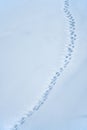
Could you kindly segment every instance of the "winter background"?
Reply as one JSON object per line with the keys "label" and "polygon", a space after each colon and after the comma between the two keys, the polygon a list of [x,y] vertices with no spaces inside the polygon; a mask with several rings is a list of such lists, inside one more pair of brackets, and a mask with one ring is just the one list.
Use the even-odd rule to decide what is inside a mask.
{"label": "winter background", "polygon": [[[8,0],[0,0],[0,130],[9,130],[10,125],[14,125],[17,120],[25,113],[36,103],[47,86],[48,86],[51,79],[54,74],[59,68],[63,64],[63,60],[66,53],[67,44],[70,42],[69,35],[69,24],[63,10],[64,6],[64,0],[31,0],[14,0],[16,1]],[[86,0],[80,1],[82,0],[70,0],[70,9],[75,19],[76,25],[76,29],[77,39],[75,44],[75,48],[72,57],[72,59],[67,67],[58,79],[56,84],[43,106],[28,119],[28,117],[24,124],[19,127],[18,130],[87,130],[87,42],[87,12],[87,2]]]}

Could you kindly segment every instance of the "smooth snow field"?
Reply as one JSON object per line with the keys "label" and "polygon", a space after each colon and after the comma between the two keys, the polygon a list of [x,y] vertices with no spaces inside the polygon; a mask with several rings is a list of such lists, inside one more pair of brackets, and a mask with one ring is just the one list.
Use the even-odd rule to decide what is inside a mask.
{"label": "smooth snow field", "polygon": [[86,0],[80,1],[82,0],[36,0],[0,0],[0,130],[87,130],[87,35],[87,12],[87,4]]}

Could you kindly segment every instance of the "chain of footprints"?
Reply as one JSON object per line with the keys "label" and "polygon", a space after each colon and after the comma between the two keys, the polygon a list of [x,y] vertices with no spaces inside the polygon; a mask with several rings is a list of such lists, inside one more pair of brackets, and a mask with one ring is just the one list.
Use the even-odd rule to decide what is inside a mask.
{"label": "chain of footprints", "polygon": [[9,129],[10,130],[18,130],[18,129],[21,125],[25,123],[26,120],[32,116],[35,112],[39,110],[40,107],[44,104],[47,99],[49,94],[55,85],[57,81],[58,78],[68,65],[69,64],[71,59],[72,59],[72,55],[74,50],[76,37],[76,33],[74,32],[76,32],[75,25],[75,20],[71,13],[69,9],[69,0],[65,0],[64,3],[64,10],[67,20],[68,18],[69,26],[70,38],[70,42],[67,46],[67,52],[64,58],[64,63],[62,67],[60,68],[58,72],[56,72],[51,81],[49,85],[42,95],[42,96],[38,101],[36,105],[30,110],[25,113],[27,114],[25,114],[16,122],[14,126]]}

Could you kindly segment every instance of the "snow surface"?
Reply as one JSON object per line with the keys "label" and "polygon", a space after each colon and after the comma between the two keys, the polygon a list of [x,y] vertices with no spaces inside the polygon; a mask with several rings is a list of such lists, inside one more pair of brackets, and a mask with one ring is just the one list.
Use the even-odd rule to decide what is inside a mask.
{"label": "snow surface", "polygon": [[[24,115],[28,110],[32,110],[33,107],[41,97],[44,91],[49,86],[50,82],[55,74],[60,68],[64,63],[64,59],[67,53],[67,45],[71,42],[69,28],[69,18],[67,18],[64,12],[64,0],[31,0],[17,0],[13,1],[9,0],[8,1],[4,0],[2,1],[0,0],[0,18],[1,16],[0,25],[0,86],[0,130],[10,130],[9,127],[14,125],[18,119]],[[81,1],[77,0],[78,1],[72,0],[74,1],[70,1],[69,9],[75,19],[77,39],[75,45],[74,52],[72,53],[72,57],[68,66],[64,69],[63,73],[59,76],[54,87],[51,92],[46,101],[40,109],[29,118],[27,118],[23,125],[21,125],[17,130],[86,130],[87,128],[87,77],[87,45],[86,43],[87,39],[86,35],[87,33],[86,22],[87,24],[86,16],[87,18],[86,9],[86,0]]]}

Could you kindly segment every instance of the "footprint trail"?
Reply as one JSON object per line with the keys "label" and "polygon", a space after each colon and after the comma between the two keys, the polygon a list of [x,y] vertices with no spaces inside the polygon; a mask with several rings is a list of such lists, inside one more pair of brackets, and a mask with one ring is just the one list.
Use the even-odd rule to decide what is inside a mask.
{"label": "footprint trail", "polygon": [[40,98],[37,102],[33,107],[32,109],[26,112],[26,114],[25,114],[19,119],[18,120],[14,125],[15,126],[13,126],[8,130],[18,130],[20,126],[21,127],[26,121],[26,120],[32,116],[33,116],[34,113],[40,109],[40,108],[46,101],[47,100],[50,93],[54,87],[57,81],[59,76],[61,76],[61,75],[65,69],[66,69],[72,58],[72,54],[73,54],[75,48],[76,34],[76,23],[74,18],[71,12],[69,7],[70,5],[69,0],[65,0],[64,3],[64,12],[66,17],[69,24],[69,28],[68,30],[70,35],[69,36],[70,42],[67,46],[67,52],[65,56],[64,57],[63,65],[59,68],[57,72],[56,71],[52,79],[49,84],[49,86],[47,86],[46,90],[45,90]]}

